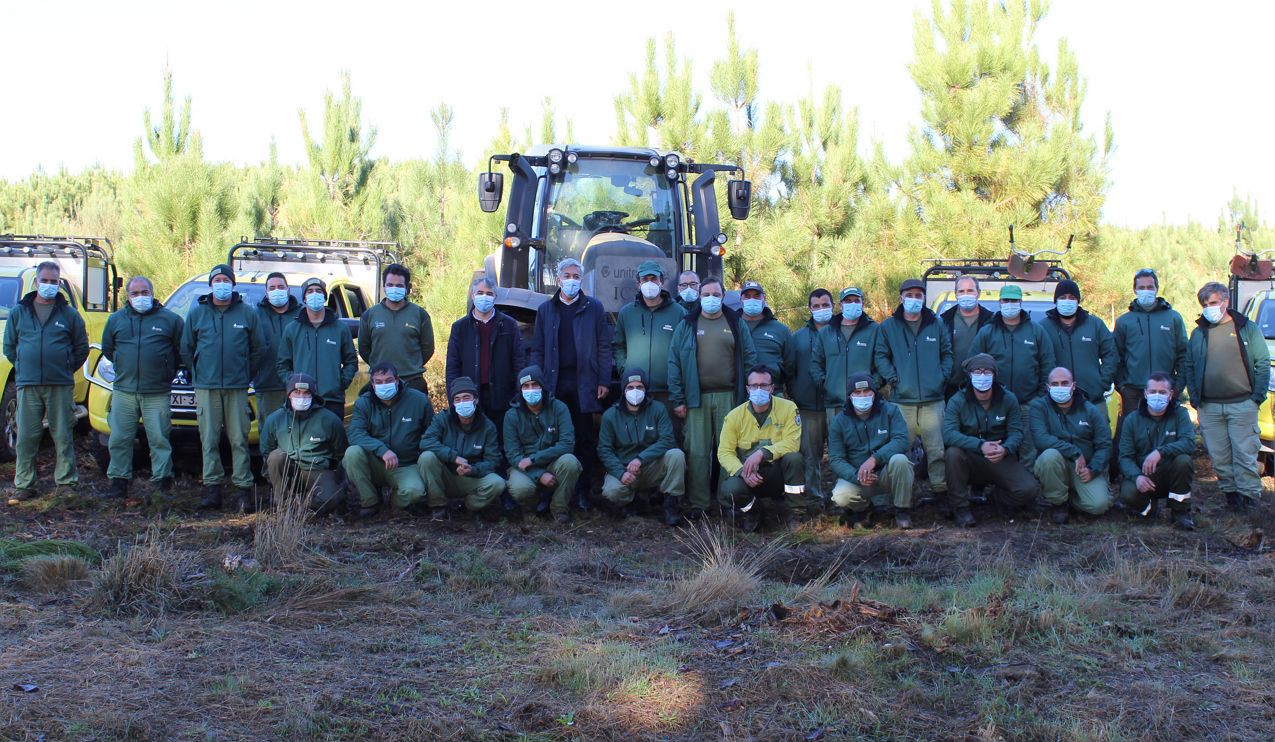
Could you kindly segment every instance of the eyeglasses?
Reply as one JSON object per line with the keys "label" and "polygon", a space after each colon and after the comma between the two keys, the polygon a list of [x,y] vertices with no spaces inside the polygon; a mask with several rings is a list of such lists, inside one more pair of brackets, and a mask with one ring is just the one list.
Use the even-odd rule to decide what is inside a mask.
{"label": "eyeglasses", "polygon": [[749,391],[756,390],[767,390],[773,387],[773,383],[766,383],[762,384],[747,384],[746,387]]}
{"label": "eyeglasses", "polygon": [[698,289],[700,286],[700,282],[688,282],[686,283],[678,283],[677,286],[680,289],[690,288],[694,288]]}

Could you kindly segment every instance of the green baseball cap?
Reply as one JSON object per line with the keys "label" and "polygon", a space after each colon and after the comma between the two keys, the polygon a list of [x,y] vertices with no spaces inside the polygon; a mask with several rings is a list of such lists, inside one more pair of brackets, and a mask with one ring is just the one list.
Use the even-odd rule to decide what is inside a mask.
{"label": "green baseball cap", "polygon": [[847,297],[856,296],[862,300],[864,297],[864,293],[860,288],[853,286],[843,289],[840,293],[839,300],[843,302]]}
{"label": "green baseball cap", "polygon": [[999,300],[1014,300],[1021,301],[1023,296],[1022,289],[1016,285],[1005,285],[1000,289],[999,296]]}
{"label": "green baseball cap", "polygon": [[639,264],[637,268],[637,276],[639,279],[644,277],[651,276],[663,277],[663,271],[658,263],[654,261],[648,260]]}

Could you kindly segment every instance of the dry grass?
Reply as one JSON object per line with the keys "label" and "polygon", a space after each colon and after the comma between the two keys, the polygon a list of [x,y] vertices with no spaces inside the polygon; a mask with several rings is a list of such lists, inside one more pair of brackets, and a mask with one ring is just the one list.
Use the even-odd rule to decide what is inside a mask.
{"label": "dry grass", "polygon": [[723,618],[734,613],[760,588],[766,568],[787,546],[787,535],[779,536],[759,548],[747,550],[735,542],[729,530],[719,526],[702,525],[679,533],[678,540],[686,547],[697,564],[693,572],[675,580],[664,607],[670,613],[698,619]]}
{"label": "dry grass", "polygon": [[43,593],[62,593],[74,586],[88,580],[90,565],[81,557],[64,554],[49,554],[26,559],[22,564],[22,582],[30,589]]}
{"label": "dry grass", "polygon": [[301,479],[299,468],[290,461],[284,468],[284,492],[275,492],[272,506],[256,515],[253,534],[253,554],[261,564],[274,567],[294,565],[303,559],[307,550],[307,532],[312,515],[311,504],[313,496],[313,488],[301,493],[295,484]]}
{"label": "dry grass", "polygon": [[175,549],[156,527],[152,526],[129,547],[125,548],[102,564],[102,569],[93,576],[92,601],[99,609],[118,614],[161,615],[190,601],[189,588],[196,571],[193,556]]}

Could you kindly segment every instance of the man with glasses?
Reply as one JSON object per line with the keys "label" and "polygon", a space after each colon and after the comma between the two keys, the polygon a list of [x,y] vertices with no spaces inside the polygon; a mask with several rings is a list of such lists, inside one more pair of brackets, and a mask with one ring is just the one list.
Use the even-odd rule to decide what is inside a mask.
{"label": "man with glasses", "polygon": [[951,398],[968,379],[963,367],[978,332],[993,319],[995,313],[980,304],[981,286],[977,277],[973,275],[960,275],[954,285],[956,303],[939,315],[948,331],[953,351],[953,366],[946,385],[945,398]]}
{"label": "man with glasses", "polygon": [[679,276],[676,288],[677,294],[676,301],[684,310],[689,311],[698,305],[701,287],[700,278],[694,271],[683,271]]}
{"label": "man with glasses", "polygon": [[758,522],[757,497],[776,499],[782,494],[790,525],[805,512],[804,489],[804,462],[800,452],[801,422],[794,402],[774,396],[774,373],[763,364],[750,368],[747,378],[748,401],[729,412],[724,421],[717,453],[718,460],[728,478],[721,485],[721,504],[736,516],[745,532],[754,530]]}

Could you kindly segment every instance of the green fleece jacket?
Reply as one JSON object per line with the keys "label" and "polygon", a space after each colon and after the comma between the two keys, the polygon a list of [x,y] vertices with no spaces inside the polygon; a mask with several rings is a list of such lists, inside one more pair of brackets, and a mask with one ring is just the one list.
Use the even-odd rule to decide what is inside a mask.
{"label": "green fleece jacket", "polygon": [[409,301],[400,310],[392,310],[383,301],[365,310],[360,317],[360,325],[358,337],[358,355],[370,366],[383,362],[393,363],[401,378],[420,376],[435,350],[435,344],[431,318],[425,309]]}
{"label": "green fleece jacket", "polygon": [[1187,345],[1187,335],[1183,318],[1162,298],[1157,298],[1156,304],[1148,311],[1135,301],[1129,305],[1129,311],[1117,318],[1113,335],[1119,361],[1116,383],[1121,386],[1129,385],[1142,390],[1152,372],[1161,371],[1174,375],[1174,388],[1181,391],[1184,387],[1179,377],[1185,360]]}
{"label": "green fleece jacket", "polygon": [[244,303],[239,292],[233,292],[230,304],[222,309],[214,305],[210,293],[200,296],[196,304],[187,315],[183,329],[182,346],[183,363],[192,371],[193,386],[198,389],[247,389],[252,381],[255,370],[259,368],[266,349],[266,342],[255,310]]}
{"label": "green fleece jacket", "polygon": [[334,469],[340,462],[348,446],[347,436],[341,419],[323,406],[321,397],[316,396],[312,408],[305,412],[295,412],[287,407],[276,410],[266,418],[260,434],[260,447],[262,458],[268,457],[275,449],[282,450],[291,461],[306,469]]}
{"label": "green fleece jacket", "polygon": [[378,458],[392,450],[399,459],[400,466],[416,462],[419,456],[421,439],[435,415],[427,395],[406,385],[400,379],[396,396],[387,404],[376,397],[369,387],[365,388],[355,402],[349,428],[349,445],[360,447]]}
{"label": "green fleece jacket", "polygon": [[278,350],[281,343],[284,330],[294,320],[296,313],[301,307],[300,301],[290,295],[284,312],[277,312],[264,295],[258,304],[256,310],[267,348],[262,355],[262,365],[257,371],[253,381],[254,390],[258,392],[267,391],[283,391],[285,387],[284,381],[280,379],[276,365]]}
{"label": "green fleece jacket", "polygon": [[843,318],[837,314],[829,324],[819,330],[816,343],[813,348],[812,376],[822,388],[825,408],[843,407],[846,401],[847,380],[851,374],[859,372],[871,373],[879,389],[885,383],[875,366],[875,359],[879,344],[879,334],[881,326],[864,314],[860,317],[848,341],[842,332]]}
{"label": "green fleece jacket", "polygon": [[997,312],[993,320],[983,327],[975,338],[970,350],[970,357],[979,353],[989,353],[997,362],[997,380],[1005,385],[1024,405],[1042,395],[1046,395],[1048,373],[1057,366],[1052,342],[1040,325],[1031,321],[1027,313],[1021,314],[1019,324],[1011,326],[1005,324],[1001,313]]}
{"label": "green fleece jacket", "polygon": [[640,294],[635,301],[622,307],[618,314],[612,344],[614,352],[614,365],[622,376],[626,367],[645,370],[650,381],[649,391],[668,391],[668,359],[674,331],[687,312],[664,291],[661,295],[661,304],[654,308],[648,308]]}
{"label": "green fleece jacket", "polygon": [[896,403],[916,405],[944,400],[946,383],[953,363],[952,345],[949,334],[934,312],[927,308],[922,308],[919,330],[914,334],[900,306],[880,325],[875,352],[876,370],[893,391],[890,399]]}
{"label": "green fleece jacket", "polygon": [[[668,373],[670,407],[675,408],[682,405],[692,408],[700,407],[700,387],[697,354],[698,321],[702,310],[697,305],[684,317],[675,330],[669,356]],[[723,362],[734,362],[736,369],[736,404],[742,404],[747,397],[745,389],[747,370],[758,362],[750,331],[740,316],[726,306],[722,310],[735,336],[735,359],[723,359]]]}
{"label": "green fleece jacket", "polygon": [[41,323],[34,307],[36,292],[32,290],[10,311],[3,337],[3,354],[15,367],[15,383],[17,387],[44,385],[57,386],[73,386],[75,373],[84,363],[89,353],[89,344],[83,318],[69,304],[61,293],[57,294],[51,313],[46,322]]}
{"label": "green fleece jacket", "polygon": [[420,450],[432,452],[452,471],[456,470],[455,458],[462,457],[470,464],[471,470],[466,476],[479,478],[498,471],[502,462],[502,455],[495,424],[483,414],[480,407],[468,427],[463,426],[454,410],[450,408],[436,415],[420,442]]}
{"label": "green fleece jacket", "polygon": [[534,481],[544,474],[549,466],[563,455],[573,453],[575,445],[575,431],[570,411],[565,403],[545,393],[541,401],[541,411],[537,414],[532,411],[520,394],[513,401],[503,419],[503,442],[505,458],[510,466],[516,467],[523,458],[531,458],[532,464],[524,473]]}
{"label": "green fleece jacket", "polygon": [[1119,446],[1119,466],[1124,478],[1135,480],[1140,475],[1143,461],[1153,451],[1159,451],[1163,460],[1182,455],[1192,455],[1196,449],[1195,430],[1188,412],[1184,406],[1172,400],[1162,416],[1156,417],[1151,414],[1143,399],[1135,411],[1127,415],[1122,421]]}
{"label": "green fleece jacket", "polygon": [[757,363],[766,365],[776,373],[774,381],[776,389],[782,389],[788,373],[785,363],[786,349],[791,337],[791,329],[776,318],[769,307],[764,307],[759,319],[749,322],[741,312],[740,317],[749,329],[757,359]]}
{"label": "green fleece jacket", "polygon": [[1033,401],[1029,407],[1029,426],[1036,450],[1055,449],[1067,459],[1074,460],[1082,454],[1089,468],[1096,473],[1107,471],[1112,457],[1112,440],[1109,426],[1100,409],[1093,403],[1089,402],[1083,391],[1077,389],[1069,409],[1064,410],[1048,396],[1040,397]]}
{"label": "green fleece jacket", "polygon": [[1016,454],[1023,440],[1022,416],[1018,400],[1013,393],[998,384],[992,387],[992,396],[986,409],[976,397],[974,390],[967,384],[947,401],[944,418],[943,437],[945,446],[953,446],[975,453],[980,453],[983,442],[998,441],[1010,452]]}
{"label": "green fleece jacket", "polygon": [[[1252,388],[1252,400],[1260,406],[1267,397],[1271,373],[1269,349],[1260,329],[1245,316],[1232,310],[1227,310],[1234,324],[1239,341],[1237,348]],[[1202,401],[1207,401],[1203,393],[1203,389],[1208,351],[1209,335],[1215,326],[1200,317],[1192,331],[1181,373],[1193,405],[1197,408]]]}
{"label": "green fleece jacket", "polygon": [[814,346],[817,342],[818,328],[812,319],[793,333],[787,345],[785,363],[789,373],[786,383],[788,397],[796,403],[799,410],[810,411],[822,411],[824,407],[824,391],[821,383],[816,382],[813,376]]}
{"label": "green fleece jacket", "polygon": [[878,394],[867,417],[861,417],[852,409],[844,409],[834,417],[830,424],[829,437],[829,462],[834,474],[841,479],[853,483],[857,482],[858,469],[871,457],[875,457],[878,470],[884,467],[895,454],[906,454],[910,448],[911,437],[902,413],[897,404],[882,400]]}
{"label": "green fleece jacket", "polygon": [[1100,400],[1115,381],[1119,360],[1113,335],[1101,319],[1081,308],[1077,310],[1075,321],[1071,327],[1065,325],[1056,309],[1050,309],[1041,325],[1052,346],[1056,364],[1072,372],[1076,385],[1092,400]]}
{"label": "green fleece jacket", "polygon": [[286,326],[277,352],[276,367],[280,380],[285,382],[292,373],[306,373],[317,380],[319,394],[326,399],[341,400],[345,398],[345,391],[351,384],[358,368],[358,361],[349,329],[340,322],[332,310],[326,308],[323,320],[317,327],[309,320],[306,309],[302,308]]}
{"label": "green fleece jacket", "polygon": [[102,355],[113,363],[115,372],[114,390],[137,394],[168,394],[181,357],[181,340],[184,322],[181,318],[156,300],[148,312],[139,314],[130,304],[111,314],[105,326],[101,343]]}
{"label": "green fleece jacket", "polygon": [[622,476],[629,462],[636,458],[645,466],[661,458],[676,445],[671,418],[668,411],[661,402],[647,397],[635,412],[628,409],[626,401],[622,400],[608,409],[602,416],[598,442],[598,458],[607,473],[617,478]]}

